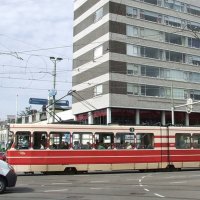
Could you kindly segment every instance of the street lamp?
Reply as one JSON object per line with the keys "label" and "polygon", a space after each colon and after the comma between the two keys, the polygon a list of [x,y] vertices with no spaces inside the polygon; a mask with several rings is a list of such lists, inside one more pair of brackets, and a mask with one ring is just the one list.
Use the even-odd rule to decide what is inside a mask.
{"label": "street lamp", "polygon": [[53,76],[53,109],[52,107],[53,113],[53,120],[51,121],[55,122],[55,102],[56,88],[56,66],[57,62],[61,61],[64,59],[57,57],[58,58],[54,57],[50,57],[50,59],[54,64],[54,69],[52,74]]}

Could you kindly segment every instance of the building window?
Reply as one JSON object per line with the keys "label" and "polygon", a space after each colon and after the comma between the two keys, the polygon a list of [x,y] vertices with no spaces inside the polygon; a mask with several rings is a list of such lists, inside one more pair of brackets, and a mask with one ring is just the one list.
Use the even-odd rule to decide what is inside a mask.
{"label": "building window", "polygon": [[136,84],[128,83],[127,86],[127,94],[135,95],[139,95],[139,86]]}
{"label": "building window", "polygon": [[126,9],[126,15],[129,17],[133,17],[131,18],[136,17],[137,17],[137,9],[132,7],[127,6]]}
{"label": "building window", "polygon": [[162,59],[162,50],[154,48],[148,47],[141,47],[141,56],[144,57],[152,58],[157,59]]}
{"label": "building window", "polygon": [[182,71],[178,70],[170,70],[170,79],[173,80],[178,80],[183,81],[187,80],[187,72]]}
{"label": "building window", "polygon": [[190,38],[189,36],[188,41],[188,46],[191,47],[196,48],[200,48],[200,39],[198,38]]}
{"label": "building window", "polygon": [[185,99],[185,93],[184,89],[177,88],[173,88],[173,99]]}
{"label": "building window", "polygon": [[184,44],[184,40],[182,36],[170,33],[165,33],[165,42],[166,42],[174,44],[183,45]]}
{"label": "building window", "polygon": [[155,77],[159,77],[159,68],[158,67],[148,66],[141,66],[141,74],[142,76]]}
{"label": "building window", "polygon": [[200,8],[195,6],[189,5],[187,5],[187,12],[194,15],[200,16]]}
{"label": "building window", "polygon": [[101,45],[97,47],[94,49],[94,59],[96,59],[102,56],[103,54],[103,45]]}
{"label": "building window", "polygon": [[151,4],[156,5],[161,5],[161,0],[140,0],[140,1]]}
{"label": "building window", "polygon": [[183,53],[176,52],[170,51],[166,51],[166,60],[169,61],[178,62],[185,63],[185,54]]}
{"label": "building window", "polygon": [[94,22],[96,22],[100,20],[103,16],[103,7],[102,7],[96,11],[94,17]]}
{"label": "building window", "polygon": [[162,19],[162,16],[160,14],[148,11],[141,10],[140,13],[140,19],[143,19],[149,21],[161,23]]}
{"label": "building window", "polygon": [[195,100],[200,100],[200,91],[196,90],[192,90],[190,91],[189,92],[189,97]]}
{"label": "building window", "polygon": [[141,0],[139,1],[143,2],[155,5],[161,6],[162,4],[162,0]]}
{"label": "building window", "polygon": [[181,28],[183,22],[182,21],[182,20],[175,17],[167,16],[165,16],[165,20],[164,20],[166,25],[173,26],[171,27]]}
{"label": "building window", "polygon": [[140,30],[141,34],[141,38],[142,37],[146,39],[159,41],[163,41],[163,33],[160,31],[150,29],[142,28]]}
{"label": "building window", "polygon": [[103,92],[103,85],[98,85],[94,87],[94,96],[97,96],[102,94]]}
{"label": "building window", "polygon": [[128,63],[127,64],[127,75],[138,75],[139,73],[139,66],[134,64]]}
{"label": "building window", "polygon": [[200,74],[198,73],[190,72],[189,75],[189,80],[190,82],[199,83],[200,81]]}
{"label": "building window", "polygon": [[188,59],[189,64],[200,66],[200,57],[198,56],[194,56],[190,55],[189,54]]}
{"label": "building window", "polygon": [[139,49],[138,51],[139,47],[138,46],[130,44],[127,44],[127,55],[134,56],[138,56],[139,54]]}
{"label": "building window", "polygon": [[[138,91],[136,92],[142,96],[156,97],[165,98],[170,98],[171,96],[171,89],[166,87],[151,85],[142,85],[138,86],[138,85],[135,84],[134,86],[136,89],[136,85],[138,89]],[[135,95],[134,92],[133,94]],[[129,87],[131,87],[130,85]]]}
{"label": "building window", "polygon": [[165,87],[154,85],[141,85],[134,83],[127,83],[127,94],[133,95],[138,96],[136,95],[151,97],[165,98],[172,99],[170,98],[176,99],[183,100],[187,98],[191,98],[194,100],[200,100],[200,90],[187,90],[179,88],[173,88],[173,90],[172,91],[170,87]]}
{"label": "building window", "polygon": [[141,89],[145,90],[145,96],[149,96],[160,97],[165,97],[165,91],[164,87],[148,85],[147,87],[147,85],[142,87],[145,87]]}
{"label": "building window", "polygon": [[195,31],[200,32],[200,24],[195,22],[188,22],[187,24],[187,28],[192,31]]}
{"label": "building window", "polygon": [[184,10],[184,4],[181,2],[174,0],[164,0],[164,7],[175,10],[181,12],[185,11]]}
{"label": "building window", "polygon": [[127,36],[136,37],[138,36],[138,28],[134,26],[128,25],[126,27],[126,32]]}

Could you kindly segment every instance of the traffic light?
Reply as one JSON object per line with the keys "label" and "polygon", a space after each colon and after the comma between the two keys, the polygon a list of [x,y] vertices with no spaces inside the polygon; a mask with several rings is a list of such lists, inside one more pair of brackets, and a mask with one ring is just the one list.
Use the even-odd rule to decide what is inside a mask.
{"label": "traffic light", "polygon": [[192,112],[193,108],[193,101],[190,97],[189,99],[187,99],[186,111],[188,114]]}

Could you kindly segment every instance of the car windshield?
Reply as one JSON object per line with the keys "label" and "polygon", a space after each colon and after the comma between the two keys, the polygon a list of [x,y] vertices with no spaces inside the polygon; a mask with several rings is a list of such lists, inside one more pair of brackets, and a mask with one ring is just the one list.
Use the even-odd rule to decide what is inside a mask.
{"label": "car windshield", "polygon": [[0,167],[3,168],[8,168],[8,164],[5,162],[1,160],[0,161]]}

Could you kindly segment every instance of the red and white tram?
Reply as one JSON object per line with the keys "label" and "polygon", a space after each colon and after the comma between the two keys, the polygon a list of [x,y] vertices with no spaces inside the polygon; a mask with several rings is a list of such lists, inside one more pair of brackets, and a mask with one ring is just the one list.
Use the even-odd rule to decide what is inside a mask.
{"label": "red and white tram", "polygon": [[7,161],[15,168],[16,172],[50,172],[61,171],[68,172],[85,171],[132,170],[161,169],[172,167],[173,168],[200,168],[200,127],[173,127],[151,126],[124,126],[110,125],[106,126],[98,125],[78,125],[56,124],[11,124],[9,130],[12,136],[11,146],[7,151]]}

